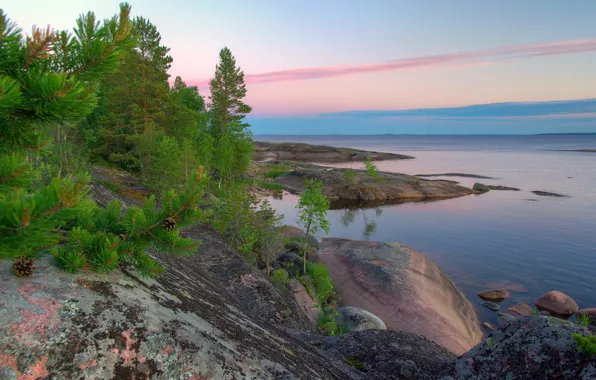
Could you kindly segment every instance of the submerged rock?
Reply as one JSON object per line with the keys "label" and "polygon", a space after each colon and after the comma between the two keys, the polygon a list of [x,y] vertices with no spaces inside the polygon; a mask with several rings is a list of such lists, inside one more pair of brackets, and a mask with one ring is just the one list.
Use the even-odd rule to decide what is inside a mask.
{"label": "submerged rock", "polygon": [[510,314],[499,312],[498,314],[497,321],[499,325],[499,326],[503,326],[512,321],[513,320],[517,319],[518,318]]}
{"label": "submerged rock", "polygon": [[349,306],[343,306],[338,309],[339,317],[340,322],[350,331],[357,331],[375,329],[386,330],[386,325],[379,317],[361,308]]}
{"label": "submerged rock", "polygon": [[493,302],[487,301],[483,301],[481,305],[493,311],[498,311],[500,308],[501,307],[497,304]]}
{"label": "submerged rock", "polygon": [[492,324],[493,323],[488,322],[484,322],[483,321],[482,326],[486,328],[494,331],[497,330],[497,327]]}
{"label": "submerged rock", "polygon": [[488,185],[488,187],[490,190],[503,191],[522,191],[518,188],[511,187],[496,185]]}
{"label": "submerged rock", "polygon": [[487,185],[477,182],[473,184],[473,190],[484,193],[485,192],[487,192],[491,190]]}
{"label": "submerged rock", "polygon": [[541,296],[535,303],[536,308],[541,311],[546,311],[555,316],[568,318],[569,317],[579,310],[578,304],[570,297],[562,292],[554,290],[556,291],[551,291]]}
{"label": "submerged rock", "polygon": [[541,196],[556,197],[569,197],[566,195],[555,193],[543,191],[531,191],[533,194]]}
{"label": "submerged rock", "polygon": [[591,359],[585,354],[578,351],[576,344],[571,337],[571,333],[590,334],[589,330],[556,318],[539,316],[520,318],[510,323],[493,333],[480,344],[456,360],[454,379],[461,379],[579,379],[586,380],[596,378],[596,358]]}
{"label": "submerged rock", "polygon": [[509,298],[510,294],[506,289],[488,289],[490,290],[486,290],[478,292],[478,296],[484,300],[498,302],[502,301],[508,298]]}
{"label": "submerged rock", "polygon": [[520,303],[520,304],[515,305],[508,308],[507,310],[515,313],[522,316],[530,316],[534,314],[534,309],[530,306],[524,303]]}
{"label": "submerged rock", "polygon": [[419,334],[440,344],[456,353],[461,354],[479,342],[483,334],[474,308],[466,298],[436,264],[426,258],[420,253],[398,243],[384,243],[331,238],[323,238],[321,244],[321,258],[327,267],[341,300],[346,304],[362,308],[374,314],[383,320],[388,329],[409,332]]}

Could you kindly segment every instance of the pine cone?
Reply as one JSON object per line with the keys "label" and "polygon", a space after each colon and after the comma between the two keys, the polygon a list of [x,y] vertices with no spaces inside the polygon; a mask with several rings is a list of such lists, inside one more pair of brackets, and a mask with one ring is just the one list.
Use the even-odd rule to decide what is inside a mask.
{"label": "pine cone", "polygon": [[35,268],[33,265],[33,259],[23,258],[19,258],[13,262],[13,270],[16,276],[21,277],[26,277],[30,276]]}
{"label": "pine cone", "polygon": [[174,219],[170,218],[166,218],[163,222],[163,228],[167,231],[171,231],[175,229],[176,227],[176,222]]}

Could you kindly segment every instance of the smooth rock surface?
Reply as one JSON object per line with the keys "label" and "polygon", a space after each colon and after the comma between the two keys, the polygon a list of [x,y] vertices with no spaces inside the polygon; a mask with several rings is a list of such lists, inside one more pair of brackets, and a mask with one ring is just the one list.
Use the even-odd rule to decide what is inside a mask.
{"label": "smooth rock surface", "polygon": [[386,330],[386,325],[379,317],[361,308],[350,306],[343,306],[338,309],[339,319],[349,331],[358,331],[374,329]]}
{"label": "smooth rock surface", "polygon": [[569,317],[579,310],[578,304],[570,297],[564,293],[555,290],[547,293],[538,298],[538,299],[535,303],[536,308],[541,311],[546,311],[555,316],[564,317]]}
{"label": "smooth rock surface", "polygon": [[488,322],[484,322],[483,321],[482,326],[490,330],[494,330],[493,331],[497,330],[497,327],[492,324],[493,323]]}
{"label": "smooth rock surface", "polygon": [[487,301],[483,301],[481,305],[493,311],[498,311],[500,308],[501,307],[497,304],[493,302]]}
{"label": "smooth rock surface", "polygon": [[521,303],[516,305],[512,306],[507,309],[508,311],[513,312],[521,316],[529,316],[533,315],[534,309],[530,306],[524,303]]}
{"label": "smooth rock surface", "polygon": [[483,334],[474,308],[437,265],[418,252],[398,243],[385,243],[329,238],[323,238],[321,244],[321,258],[329,272],[343,303],[362,308],[381,318],[389,330],[403,331],[420,334],[444,346],[456,353],[461,354],[479,342]]}
{"label": "smooth rock surface", "polygon": [[589,330],[557,318],[538,316],[520,318],[511,322],[499,330],[494,332],[480,344],[456,360],[454,379],[490,380],[495,379],[563,379],[586,380],[596,378],[596,358],[591,359],[578,351],[575,343],[571,338],[572,333],[589,334]]}
{"label": "smooth rock surface", "polygon": [[473,190],[484,193],[485,192],[487,192],[491,190],[487,185],[477,182],[473,184]]}
{"label": "smooth rock surface", "polygon": [[438,180],[429,180],[404,174],[396,173],[379,172],[379,176],[377,179],[367,176],[363,170],[356,170],[357,175],[352,182],[347,182],[343,174],[345,169],[317,167],[311,166],[307,168],[298,168],[291,172],[276,178],[275,182],[279,183],[288,191],[295,193],[302,193],[305,179],[313,179],[320,180],[324,186],[324,194],[332,201],[408,201],[426,199],[444,199],[458,197],[476,193],[473,190],[448,181]]}
{"label": "smooth rock surface", "polygon": [[307,291],[305,287],[296,279],[291,279],[289,285],[289,287],[293,294],[297,304],[301,307],[300,308],[308,317],[313,323],[316,323],[320,308],[316,307],[316,304],[310,296]]}
{"label": "smooth rock surface", "polygon": [[506,289],[488,289],[490,290],[485,290],[478,292],[478,296],[482,299],[484,300],[496,302],[500,302],[508,298],[509,298],[510,294]]}

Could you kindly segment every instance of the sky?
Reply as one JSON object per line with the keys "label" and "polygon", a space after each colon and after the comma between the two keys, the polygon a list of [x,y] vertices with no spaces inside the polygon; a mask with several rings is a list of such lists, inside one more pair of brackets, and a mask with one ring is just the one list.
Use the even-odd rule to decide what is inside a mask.
{"label": "sky", "polygon": [[[512,134],[596,132],[596,0],[526,0],[522,1],[424,0],[169,0],[130,0],[133,16],[142,15],[156,25],[174,60],[170,74],[199,87],[201,94],[208,96],[208,81],[213,74],[220,49],[228,45],[245,74],[248,90],[246,101],[254,110],[247,118],[255,134],[433,134]],[[79,14],[92,10],[102,19],[117,13],[119,1],[47,0],[14,0],[0,5],[8,16],[29,33],[33,25],[70,29]]]}

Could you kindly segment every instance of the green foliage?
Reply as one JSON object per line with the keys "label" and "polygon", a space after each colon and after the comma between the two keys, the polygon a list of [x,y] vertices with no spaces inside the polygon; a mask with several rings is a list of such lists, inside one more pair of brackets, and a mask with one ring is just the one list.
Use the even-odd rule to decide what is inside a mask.
{"label": "green foliage", "polygon": [[268,178],[274,179],[278,177],[286,174],[289,173],[289,170],[271,170],[266,173],[265,172],[265,177]]}
{"label": "green foliage", "polygon": [[[43,249],[52,247],[61,240],[60,228],[92,208],[93,204],[86,198],[88,175],[78,175],[75,181],[72,177],[48,179],[46,185],[37,187],[31,194],[26,189],[39,179],[39,173],[31,164],[32,158],[47,153],[49,144],[48,131],[53,128],[77,124],[93,111],[97,103],[97,88],[102,76],[114,71],[123,53],[131,43],[129,18],[130,8],[127,4],[121,4],[119,15],[100,23],[91,12],[79,18],[73,35],[65,31],[57,32],[50,29],[35,29],[30,37],[24,38],[19,28],[0,9],[0,115],[0,257],[5,258],[34,254]],[[71,268],[81,265],[71,258]],[[55,174],[62,175],[60,170]]]}
{"label": "green foliage", "polygon": [[343,171],[343,177],[346,183],[350,185],[354,184],[356,179],[358,175],[357,171],[353,170],[355,169],[348,168]]}
{"label": "green foliage", "polygon": [[306,271],[313,285],[315,292],[315,298],[318,303],[323,306],[327,306],[333,302],[336,296],[335,289],[330,277],[329,273],[323,263],[316,263],[308,262]]}
{"label": "green foliage", "polygon": [[273,259],[280,253],[281,245],[281,237],[276,230],[283,216],[276,214],[267,201],[262,202],[259,209],[253,205],[253,200],[243,185],[235,185],[230,190],[224,199],[215,206],[215,212],[212,221],[212,226],[222,237],[242,254],[249,262],[254,264],[259,260],[268,261]]}
{"label": "green foliage", "polygon": [[247,171],[253,148],[251,134],[248,129],[249,125],[244,122],[245,115],[251,112],[252,108],[243,102],[247,92],[244,80],[244,73],[236,65],[236,61],[229,48],[225,47],[220,52],[220,60],[216,67],[215,77],[210,81],[210,114],[209,131],[214,141],[215,149],[211,166],[217,178],[221,180],[229,180]]}
{"label": "green foliage", "polygon": [[[184,189],[178,193],[173,191],[164,192],[161,198],[161,207],[156,206],[157,202],[154,196],[147,198],[141,207],[132,206],[123,211],[121,202],[117,200],[112,201],[104,208],[95,207],[79,216],[77,225],[66,234],[66,240],[63,245],[52,250],[56,263],[65,270],[73,272],[81,268],[87,263],[93,270],[107,273],[119,267],[121,263],[130,265],[143,276],[157,277],[164,269],[147,254],[148,249],[155,249],[176,254],[189,254],[201,243],[180,236],[179,228],[189,224],[203,222],[211,214],[201,210],[198,205],[203,196],[203,190],[206,182],[200,173],[188,181]],[[168,229],[165,220],[175,221],[176,228]]]}
{"label": "green foliage", "polygon": [[271,272],[270,280],[279,287],[286,287],[289,283],[290,281],[288,272],[284,269],[278,269]]}
{"label": "green foliage", "polygon": [[[298,210],[297,215],[297,223],[305,227],[307,239],[310,234],[316,234],[320,229],[327,233],[329,232],[330,225],[327,219],[327,215],[330,205],[330,203],[323,193],[323,187],[322,182],[308,179],[304,183],[305,188],[301,195],[297,205]],[[306,273],[306,251],[303,255],[304,270]]]}
{"label": "green foliage", "polygon": [[367,176],[374,178],[378,177],[378,170],[377,166],[373,163],[370,157],[368,157],[364,162],[364,164]]}
{"label": "green foliage", "polygon": [[347,330],[339,320],[337,310],[334,308],[324,308],[319,314],[317,320],[317,330],[322,334],[328,336],[335,336],[340,335],[347,332]]}
{"label": "green foliage", "polygon": [[283,186],[280,184],[271,182],[263,181],[259,181],[259,186],[265,189],[271,190],[274,191],[279,192],[283,191]]}
{"label": "green foliage", "polygon": [[582,326],[584,327],[588,327],[591,322],[591,317],[586,313],[580,315],[576,315],[577,322]]}
{"label": "green foliage", "polygon": [[570,336],[574,340],[579,351],[585,354],[590,358],[596,357],[596,336],[592,335],[584,336],[580,334],[575,333]]}

